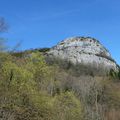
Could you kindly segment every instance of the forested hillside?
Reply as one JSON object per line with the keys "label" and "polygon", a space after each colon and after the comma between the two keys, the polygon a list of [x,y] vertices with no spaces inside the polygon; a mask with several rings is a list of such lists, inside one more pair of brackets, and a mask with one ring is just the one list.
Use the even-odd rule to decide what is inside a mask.
{"label": "forested hillside", "polygon": [[[0,120],[120,120],[120,71],[115,71],[111,69],[110,72],[103,71],[100,67],[96,69],[96,67],[82,64],[74,64],[68,61],[55,58],[51,58],[47,57],[45,53],[48,49],[38,49],[30,51],[17,52],[5,50],[3,38],[0,43],[0,49],[1,47],[0,54]],[[1,28],[1,32],[3,31],[5,27]]]}
{"label": "forested hillside", "polygon": [[[1,52],[0,55],[0,87],[0,114],[1,120],[60,120],[120,120],[119,112],[120,114],[120,98],[119,87],[120,83],[118,78],[117,73],[111,72],[111,77],[110,75],[104,76],[93,74],[90,72],[86,72],[85,66],[79,65],[81,66],[73,66],[65,61],[59,60],[54,61],[54,63],[46,62],[44,56],[39,52],[35,52],[28,54],[22,53],[22,55],[16,57],[16,54],[13,54],[5,52]],[[84,71],[84,73],[81,72]]]}

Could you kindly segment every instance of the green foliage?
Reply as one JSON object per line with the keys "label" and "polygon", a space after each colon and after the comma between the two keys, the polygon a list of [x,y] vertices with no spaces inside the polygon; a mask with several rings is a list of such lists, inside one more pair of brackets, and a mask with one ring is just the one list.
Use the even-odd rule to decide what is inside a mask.
{"label": "green foliage", "polygon": [[33,74],[26,69],[21,68],[23,67],[18,66],[14,63],[10,62],[5,62],[3,65],[2,70],[1,68],[2,72],[2,75],[7,84],[6,85],[8,84],[8,89],[11,85],[15,90],[15,88],[20,91],[22,91],[20,90],[24,88],[23,87],[29,90],[28,91],[31,89],[29,88],[30,84],[34,81],[32,81],[33,77]]}
{"label": "green foliage", "polygon": [[59,95],[55,96],[54,101],[55,110],[53,111],[56,111],[56,120],[81,120],[82,118],[82,107],[80,102],[75,96],[73,93],[74,92],[64,92],[66,93],[62,93]]}
{"label": "green foliage", "polygon": [[118,71],[116,71],[112,69],[110,70],[109,75],[114,81],[119,81],[120,79],[120,68],[118,68]]}
{"label": "green foliage", "polygon": [[120,79],[120,69],[119,67],[118,75],[119,81]]}
{"label": "green foliage", "polygon": [[40,52],[44,52],[42,53],[47,52],[51,49],[49,48],[42,48],[40,49],[36,49]]}
{"label": "green foliage", "polygon": [[117,72],[116,72],[112,69],[111,68],[109,75],[110,73],[110,76],[114,78],[117,77]]}
{"label": "green foliage", "polygon": [[[53,92],[57,82],[54,81],[54,77],[53,76],[55,71],[54,67],[50,66],[47,65],[45,61],[43,56],[38,52],[36,52],[30,54],[24,58],[16,57],[14,55],[14,57],[6,53],[1,53],[1,59],[0,80],[0,111],[4,111],[2,112],[5,114],[0,113],[0,114],[3,119],[5,116],[7,120],[8,118],[6,117],[11,117],[14,120],[54,120],[58,119],[67,120],[67,119],[72,120],[76,119],[76,120],[81,117],[81,105],[79,100],[75,97],[73,93],[62,93],[62,91],[59,92],[59,96],[57,92],[55,93],[53,97]],[[65,113],[63,112],[64,108],[65,106]],[[64,102],[63,106],[60,105]]]}
{"label": "green foliage", "polygon": [[119,81],[117,82],[113,81],[113,77],[120,74],[115,72],[111,70],[110,73],[112,77],[106,77],[96,76],[95,71],[98,71],[92,67],[82,65],[82,64],[76,66],[68,62],[59,60],[53,61],[47,61],[49,64],[46,63],[46,61],[40,52],[36,51],[37,52],[29,52],[23,55],[15,55],[3,52],[0,53],[0,116],[2,120],[10,119],[13,120],[102,120],[106,110],[109,108],[113,108],[119,110],[120,106]]}
{"label": "green foliage", "polygon": [[[25,58],[27,59],[23,61],[25,62],[20,63],[18,62],[22,62],[20,60],[16,61],[15,60],[13,57],[11,61],[9,58],[9,62],[6,58],[6,55],[3,55],[2,59],[6,61],[2,62],[0,73],[1,74],[0,83],[0,108],[4,110],[5,109],[11,109],[10,111],[11,113],[13,109],[16,113],[17,111],[18,109],[23,111],[24,108],[28,110],[33,108],[29,106],[33,106],[34,109],[36,109],[36,106],[37,102],[39,100],[40,102],[46,100],[46,98],[42,99],[43,94],[42,96],[38,91],[40,86],[39,81],[39,79],[45,80],[45,76],[47,76],[48,72],[48,68],[45,63],[42,56],[37,54],[32,54],[30,58]],[[36,99],[34,100],[33,101],[33,98]],[[35,101],[37,99],[38,97],[38,99],[37,101]],[[17,117],[19,117],[20,116],[15,116]],[[16,115],[18,113],[14,114]]]}

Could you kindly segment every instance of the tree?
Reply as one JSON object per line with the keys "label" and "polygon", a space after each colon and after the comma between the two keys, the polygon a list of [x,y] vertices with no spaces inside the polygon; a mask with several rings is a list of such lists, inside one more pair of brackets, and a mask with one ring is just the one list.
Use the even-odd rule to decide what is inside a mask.
{"label": "tree", "polygon": [[[4,18],[0,17],[0,33],[7,31],[8,28],[7,23],[6,23]],[[0,37],[0,52],[5,50],[6,49],[5,40],[5,39]]]}
{"label": "tree", "polygon": [[64,92],[59,95],[57,95],[55,96],[53,102],[54,100],[54,104],[55,110],[54,110],[56,114],[55,113],[56,117],[56,120],[81,120],[82,118],[82,107],[81,103],[77,97],[76,99],[76,95],[75,97],[74,92],[70,91],[72,92]]}
{"label": "tree", "polygon": [[0,33],[3,32],[7,31],[8,27],[7,23],[6,23],[4,18],[2,17],[0,17]]}
{"label": "tree", "polygon": [[120,69],[119,67],[118,76],[119,81],[120,79]]}

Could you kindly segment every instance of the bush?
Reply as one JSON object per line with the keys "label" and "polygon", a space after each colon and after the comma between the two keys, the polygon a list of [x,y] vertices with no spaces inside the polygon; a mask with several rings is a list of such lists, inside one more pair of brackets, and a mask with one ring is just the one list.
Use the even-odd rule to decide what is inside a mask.
{"label": "bush", "polygon": [[54,104],[55,110],[53,111],[56,111],[56,120],[81,120],[82,118],[82,106],[80,102],[75,96],[73,93],[74,92],[64,92],[66,93],[61,93],[61,94],[54,97]]}
{"label": "bush", "polygon": [[[49,95],[47,95],[47,91],[46,86],[48,85],[46,78],[47,80],[49,73],[49,67],[47,67],[43,58],[40,54],[36,53],[34,53],[30,58],[26,58],[22,63],[18,63],[21,61],[20,59],[16,61],[16,59],[12,58],[12,60],[9,59],[9,62],[6,58],[6,55],[3,55],[3,59],[6,61],[2,62],[2,63],[0,71],[0,110],[5,112],[5,114],[9,114],[8,118],[9,117],[13,117],[16,120],[27,120],[25,119],[36,120],[39,116],[39,120],[41,118],[40,115],[45,113],[46,114],[50,112],[48,104],[49,102]],[[43,109],[43,113],[39,110]],[[4,118],[4,114],[0,117]],[[40,88],[42,88],[41,90],[40,92]],[[43,91],[45,91],[46,89],[46,92]]]}
{"label": "bush", "polygon": [[[76,98],[72,92],[66,93],[62,93],[62,90],[59,85],[57,83],[54,78],[55,72],[57,69],[57,67],[55,71],[55,67],[49,66],[46,63],[43,56],[38,52],[34,53],[31,53],[31,55],[27,57],[23,58],[19,57],[13,57],[9,55],[2,53],[1,59],[0,80],[0,113],[1,119],[5,120],[9,118],[13,120],[60,120],[61,116],[63,120],[69,120],[80,119],[81,115],[81,106],[80,101]],[[58,93],[58,89],[61,89],[59,92]],[[64,104],[61,106],[62,102]],[[65,112],[62,111],[65,110]],[[57,80],[57,75],[56,78]]]}

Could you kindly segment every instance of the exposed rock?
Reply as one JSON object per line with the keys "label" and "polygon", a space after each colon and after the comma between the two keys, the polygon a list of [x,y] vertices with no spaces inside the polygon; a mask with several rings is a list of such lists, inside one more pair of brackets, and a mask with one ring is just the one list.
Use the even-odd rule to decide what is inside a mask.
{"label": "exposed rock", "polygon": [[93,64],[97,66],[95,67],[101,66],[101,65],[108,69],[109,69],[113,68],[112,69],[116,70],[117,68],[116,62],[112,59],[111,55],[107,49],[97,40],[93,38],[87,37],[72,37],[74,38],[70,38],[63,41],[57,44],[57,45],[50,49],[50,51],[48,53],[49,56],[52,56],[57,57],[63,59],[65,59],[74,63],[74,64],[78,63],[89,64]]}

